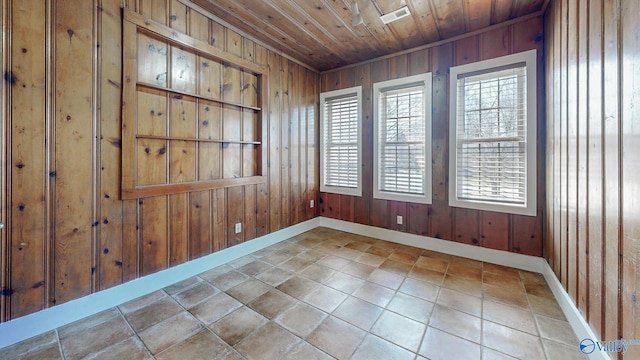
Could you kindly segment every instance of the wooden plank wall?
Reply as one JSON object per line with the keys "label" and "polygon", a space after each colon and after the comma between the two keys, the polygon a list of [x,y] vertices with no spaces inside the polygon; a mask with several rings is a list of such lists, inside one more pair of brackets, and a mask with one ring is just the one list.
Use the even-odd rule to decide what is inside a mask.
{"label": "wooden plank wall", "polygon": [[[6,321],[152,273],[312,218],[315,214],[308,204],[317,194],[316,128],[319,75],[222,26],[176,0],[116,0],[68,1],[2,0],[2,68],[4,76],[2,91],[3,124],[0,128],[7,159],[0,185],[4,184],[2,218],[6,223],[0,248],[1,288],[0,321]],[[268,115],[260,130],[267,133],[268,183],[125,201],[120,201],[121,161],[121,84],[122,80],[121,5],[244,59],[269,67]],[[243,230],[239,235],[234,233],[235,222],[241,222]]]}
{"label": "wooden plank wall", "polygon": [[[363,89],[363,196],[357,197],[327,193],[320,193],[320,215],[395,230],[423,235],[490,248],[538,256],[543,255],[543,220],[542,211],[544,207],[544,123],[543,102],[544,96],[543,27],[542,18],[537,17],[442,45],[324,73],[321,77],[321,92],[361,85]],[[449,67],[523,51],[531,49],[538,49],[538,130],[538,189],[538,215],[534,217],[448,207],[448,202],[449,76]],[[431,71],[433,75],[432,143],[433,161],[433,203],[429,205],[374,199],[372,195],[373,169],[373,105],[371,97],[373,83],[390,79],[418,74]],[[402,215],[405,220],[401,226],[396,224],[396,215]]]}
{"label": "wooden plank wall", "polygon": [[[636,18],[640,11],[640,3],[636,1],[614,0],[591,0],[586,7],[570,0],[552,2],[545,16],[547,85],[547,195],[545,225],[547,258],[557,276],[587,321],[602,340],[640,339],[640,305],[638,300],[640,285],[640,138],[640,111],[637,105],[640,101],[640,69],[639,65],[640,31]],[[624,358],[640,358],[640,347],[631,346]]]}

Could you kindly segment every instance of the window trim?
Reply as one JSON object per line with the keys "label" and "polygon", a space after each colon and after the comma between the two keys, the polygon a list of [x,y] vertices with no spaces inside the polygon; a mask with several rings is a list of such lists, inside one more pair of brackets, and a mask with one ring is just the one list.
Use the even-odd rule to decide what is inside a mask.
{"label": "window trim", "polygon": [[[362,86],[341,89],[320,93],[320,122],[319,126],[320,144],[320,191],[330,193],[357,196],[362,196],[362,105]],[[338,98],[352,96],[355,95],[357,98],[357,139],[357,188],[331,185],[325,184],[325,166],[326,160],[324,131],[326,119],[325,118],[325,105],[327,101]]]}
{"label": "window trim", "polygon": [[[456,207],[483,210],[531,216],[536,216],[537,212],[537,120],[537,52],[536,49],[450,68],[450,93],[449,156],[449,206]],[[456,175],[457,163],[457,113],[458,103],[457,80],[461,77],[470,73],[487,73],[499,70],[503,67],[512,65],[524,62],[526,67],[527,89],[526,148],[525,152],[526,172],[525,186],[526,192],[524,205],[485,201],[458,199],[457,194],[457,179]]]}
{"label": "window trim", "polygon": [[[373,84],[374,131],[373,138],[373,198],[426,204],[432,204],[432,73],[428,72],[422,74],[379,82]],[[379,188],[380,162],[380,144],[379,133],[381,116],[380,118],[379,100],[381,93],[391,90],[414,87],[424,83],[423,99],[425,130],[425,147],[424,156],[425,166],[423,179],[423,184],[424,194],[404,193],[382,190]]]}

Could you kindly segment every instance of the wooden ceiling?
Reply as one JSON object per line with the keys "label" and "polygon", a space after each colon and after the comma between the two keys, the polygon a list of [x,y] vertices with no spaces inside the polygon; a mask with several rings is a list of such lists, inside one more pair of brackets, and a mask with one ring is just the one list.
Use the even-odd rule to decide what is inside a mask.
{"label": "wooden ceiling", "polygon": [[[352,26],[351,0],[190,0],[195,4],[208,11],[238,29],[275,49],[320,71],[336,68],[453,37],[512,19],[542,11],[545,0],[356,0],[364,22],[360,25]],[[398,9],[405,5],[410,9],[411,15],[386,25],[381,21],[380,16]]]}

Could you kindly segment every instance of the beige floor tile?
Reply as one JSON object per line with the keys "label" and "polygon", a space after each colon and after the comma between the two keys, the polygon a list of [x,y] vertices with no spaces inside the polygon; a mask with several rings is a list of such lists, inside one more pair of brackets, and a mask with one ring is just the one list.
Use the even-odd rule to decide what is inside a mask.
{"label": "beige floor tile", "polygon": [[322,282],[326,280],[334,274],[335,270],[329,268],[316,263],[311,265],[299,273],[301,275],[311,280],[318,282]]}
{"label": "beige floor tile", "polygon": [[290,352],[285,356],[284,360],[332,360],[333,358],[324,352],[320,350],[306,342],[301,342]]}
{"label": "beige floor tile", "polygon": [[480,345],[428,326],[419,351],[420,355],[432,360],[449,360],[454,359],[479,360],[481,357]]}
{"label": "beige floor tile", "polygon": [[538,336],[538,332],[533,315],[530,310],[511,306],[484,299],[483,304],[483,318],[490,321],[509,327]]}
{"label": "beige floor tile", "polygon": [[382,257],[386,259],[392,254],[393,250],[381,247],[375,246],[375,244],[371,246],[371,247],[367,249],[366,253],[376,255]]}
{"label": "beige floor tile", "polygon": [[257,259],[250,254],[249,254],[236,259],[226,264],[236,269],[241,267],[256,260]]}
{"label": "beige floor tile", "polygon": [[371,266],[378,268],[386,259],[386,257],[365,252],[356,258],[354,261]]}
{"label": "beige floor tile", "polygon": [[481,318],[477,317],[449,308],[436,304],[429,322],[429,326],[455,335],[480,344],[481,336]]}
{"label": "beige floor tile", "polygon": [[482,299],[464,293],[449,289],[444,288],[440,290],[436,303],[457,310],[473,315],[478,317],[482,315]]}
{"label": "beige floor tile", "polygon": [[157,323],[138,333],[139,337],[150,351],[154,355],[170,347],[183,341],[203,329],[202,324],[189,313],[185,311],[176,315],[161,322]]}
{"label": "beige floor tile", "polygon": [[399,291],[409,295],[415,296],[434,303],[438,295],[439,287],[433,284],[425,282],[410,278],[407,278],[399,289]]}
{"label": "beige floor tile", "polygon": [[365,336],[366,332],[340,319],[330,316],[322,322],[318,328],[311,333],[307,339],[309,343],[338,359],[349,359],[361,342]]}
{"label": "beige floor tile", "polygon": [[434,304],[425,300],[399,292],[397,292],[387,307],[387,309],[395,312],[409,318],[426,324],[429,320],[433,309]]}
{"label": "beige floor tile", "polygon": [[276,267],[274,267],[256,276],[256,278],[272,286],[277,286],[288,279],[293,276],[293,273],[289,271],[286,271]]}
{"label": "beige floor tile", "polygon": [[426,325],[389,311],[384,311],[371,329],[371,333],[411,351],[416,352],[418,351],[422,337],[426,328]]}
{"label": "beige floor tile", "polygon": [[426,269],[428,269],[440,273],[445,273],[449,265],[448,261],[442,259],[425,256],[420,256],[417,260],[415,264],[416,267],[420,267]]}
{"label": "beige floor tile", "polygon": [[358,251],[362,252],[366,251],[370,246],[371,248],[371,244],[355,240],[350,242],[344,246],[344,247]]}
{"label": "beige floor tile", "polygon": [[326,253],[320,251],[315,249],[310,249],[301,253],[296,257],[298,257],[302,259],[310,261],[314,263],[320,260],[326,256],[327,256]]}
{"label": "beige floor tile", "polygon": [[241,302],[245,304],[251,301],[261,295],[271,290],[272,287],[258,280],[252,278],[232,288],[227,290],[226,293]]}
{"label": "beige floor tile", "polygon": [[543,359],[545,356],[542,348],[542,344],[539,337],[491,322],[483,320],[482,337],[482,344],[488,347],[517,358],[528,359]]}
{"label": "beige floor tile", "polygon": [[370,282],[366,282],[352,294],[361,299],[381,307],[385,307],[393,297],[395,293],[394,291],[385,287]]}
{"label": "beige floor tile", "polygon": [[256,329],[262,326],[268,322],[268,320],[256,312],[246,307],[242,307],[229,314],[211,325],[210,329],[229,345],[234,346],[241,341],[248,335]]}
{"label": "beige floor tile", "polygon": [[368,281],[387,287],[394,290],[398,289],[404,280],[404,277],[381,269],[375,269],[371,274],[368,279]]}
{"label": "beige floor tile", "polygon": [[274,321],[292,333],[302,338],[306,338],[327,316],[327,314],[309,305],[299,302],[291,308],[277,316]]}
{"label": "beige floor tile", "polygon": [[325,279],[324,284],[345,293],[350,294],[363,285],[365,281],[356,277],[342,273],[343,272],[337,272],[326,280]]}
{"label": "beige floor tile", "polygon": [[183,311],[182,307],[172,298],[163,293],[162,296],[154,302],[141,307],[135,306],[126,306],[131,309],[137,309],[131,312],[125,312],[122,305],[120,307],[126,319],[135,331],[141,331],[152,325],[160,322]]}
{"label": "beige floor tile", "polygon": [[303,270],[315,262],[314,261],[296,256],[277,266],[287,271],[298,272]]}
{"label": "beige floor tile", "polygon": [[495,286],[485,284],[483,287],[483,298],[503,303],[509,305],[516,306],[520,307],[524,309],[528,309],[529,305],[526,294],[523,288],[514,288]]}
{"label": "beige floor tile", "polygon": [[200,278],[195,276],[182,281],[164,288],[163,290],[168,294],[171,295],[181,292],[190,287],[202,281],[204,281]]}
{"label": "beige floor tile", "polygon": [[483,272],[486,273],[498,275],[505,278],[513,278],[520,279],[520,275],[519,270],[514,268],[508,267],[501,265],[484,262],[483,265]]}
{"label": "beige floor tile", "polygon": [[411,271],[413,265],[402,262],[396,261],[390,259],[386,259],[384,263],[379,266],[379,270],[380,269],[391,272],[398,275],[405,276]]}
{"label": "beige floor tile", "polygon": [[577,347],[579,341],[568,322],[547,317],[540,315],[536,315],[535,317],[540,333],[541,337],[565,344],[565,345]]}
{"label": "beige floor tile", "polygon": [[221,275],[214,279],[210,281],[214,286],[223,291],[225,291],[249,279],[249,276],[242,273],[234,270]]}
{"label": "beige floor tile", "polygon": [[354,261],[348,264],[339,271],[363,279],[367,279],[376,268],[372,266],[360,263]]}
{"label": "beige floor tile", "polygon": [[588,359],[588,356],[580,351],[578,345],[571,345],[571,346],[547,339],[542,339],[543,344],[546,355],[548,360],[578,360],[582,359],[584,360]]}
{"label": "beige floor tile", "polygon": [[505,288],[518,290],[523,289],[523,285],[519,277],[513,276],[505,276],[500,274],[496,274],[484,272],[483,277],[483,284],[490,285]]}
{"label": "beige floor tile", "polygon": [[451,289],[466,293],[473,296],[480,297],[482,296],[483,292],[482,293],[483,288],[481,280],[475,280],[468,278],[455,275],[450,275],[448,272],[445,276],[444,282],[443,284],[445,288]]}
{"label": "beige floor tile", "polygon": [[188,309],[194,306],[212,296],[221,292],[209,283],[205,281],[200,281],[200,282],[173,295],[173,298],[185,308]]}
{"label": "beige floor tile", "polygon": [[457,277],[480,282],[482,281],[482,268],[478,267],[470,266],[465,263],[460,263],[453,261],[448,266],[446,274],[449,275],[453,275]]}
{"label": "beige floor tile", "polygon": [[350,261],[341,257],[340,257],[333,255],[329,255],[316,262],[320,265],[322,265],[330,268],[335,270],[339,270],[345,266],[350,263]]}
{"label": "beige floor tile", "polygon": [[407,264],[413,266],[418,259],[420,255],[420,253],[412,252],[406,252],[398,250],[396,250],[390,255],[388,259],[391,261],[395,261]]}
{"label": "beige floor tile", "polygon": [[384,309],[368,302],[352,296],[349,296],[333,313],[333,315],[368,332]]}
{"label": "beige floor tile", "polygon": [[[19,357],[15,357],[15,359],[26,360],[43,360],[41,359],[53,360],[62,359],[62,354],[61,356],[59,345],[57,344],[53,344],[48,346],[39,348],[20,355]],[[7,359],[13,359],[13,357],[7,357]],[[3,358],[5,354],[0,354]]]}
{"label": "beige floor tile", "polygon": [[278,290],[273,289],[258,297],[251,302],[246,304],[251,308],[270,320],[271,319],[292,306],[296,301],[294,298]]}
{"label": "beige floor tile", "polygon": [[225,264],[204,272],[198,275],[201,279],[211,282],[214,279],[234,269],[230,266]]}
{"label": "beige floor tile", "polygon": [[319,285],[306,296],[302,299],[307,303],[314,306],[323,311],[330,313],[347,298],[348,295],[324,285]]}
{"label": "beige floor tile", "polygon": [[367,336],[351,358],[353,360],[414,360],[415,354],[392,343],[370,334]]}
{"label": "beige floor tile", "polygon": [[289,279],[275,288],[287,294],[296,298],[301,299],[312,291],[315,287],[319,285],[318,283],[308,279],[298,276],[294,276]]}
{"label": "beige floor tile", "polygon": [[243,356],[238,353],[234,348],[226,353],[217,358],[216,360],[246,360]]}
{"label": "beige floor tile", "polygon": [[[86,359],[110,359],[117,360],[121,359],[134,360],[151,360],[153,358],[149,351],[137,336],[132,336],[127,339],[118,343],[115,343],[97,353],[90,354]],[[43,357],[40,359],[48,359],[47,357]]]}
{"label": "beige floor tile", "polygon": [[510,356],[492,349],[491,349],[484,346],[482,348],[482,359],[485,360],[518,360],[515,358]]}
{"label": "beige floor tile", "polygon": [[256,276],[259,274],[272,268],[272,265],[253,258],[254,260],[236,269],[248,276]]}
{"label": "beige floor tile", "polygon": [[265,256],[260,259],[272,265],[278,265],[287,261],[291,259],[294,255],[281,251],[273,251],[272,253]]}
{"label": "beige floor tile", "polygon": [[295,347],[301,340],[275,323],[271,322],[258,329],[243,340],[236,346],[236,350],[250,360],[273,360],[280,359]]}
{"label": "beige floor tile", "polygon": [[[38,354],[49,354],[53,357],[55,352],[51,350],[52,346],[58,353],[57,359],[61,357],[58,344],[58,338],[55,331],[53,330],[42,334],[17,343],[4,348],[0,349],[0,354],[7,359],[20,359],[28,357],[38,358]],[[47,357],[39,357],[43,359]]]}
{"label": "beige floor tile", "polygon": [[[115,308],[111,309],[89,318],[81,320],[64,328],[59,331],[60,343],[65,359],[80,359],[92,353],[98,352],[112,344],[117,343],[133,335],[133,331]],[[100,318],[105,321],[98,323],[93,322],[96,318]]]}
{"label": "beige floor tile", "polygon": [[230,349],[229,345],[208,330],[206,329],[180,343],[175,345],[168,349],[160,353],[156,357],[157,360],[190,359],[215,359],[229,351]]}
{"label": "beige floor tile", "polygon": [[559,305],[555,299],[551,299],[530,294],[528,294],[527,297],[531,308],[534,313],[546,316],[560,320],[566,321],[566,318],[562,310]]}
{"label": "beige floor tile", "polygon": [[410,272],[408,276],[415,279],[422,281],[429,282],[437,285],[441,285],[444,279],[445,274],[444,273],[417,266],[414,266]]}
{"label": "beige floor tile", "polygon": [[225,293],[220,293],[189,309],[189,310],[195,317],[205,324],[209,325],[242,306],[240,302]]}

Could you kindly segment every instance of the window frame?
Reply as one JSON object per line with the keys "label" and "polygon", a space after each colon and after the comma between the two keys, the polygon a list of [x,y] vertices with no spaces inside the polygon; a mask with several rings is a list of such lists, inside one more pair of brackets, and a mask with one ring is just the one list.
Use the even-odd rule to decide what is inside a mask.
{"label": "window frame", "polygon": [[[535,49],[514,54],[477,62],[456,66],[450,68],[450,93],[449,156],[449,205],[453,207],[465,208],[523,215],[536,216],[537,212],[537,108],[537,52]],[[526,83],[526,104],[525,167],[526,171],[525,178],[525,200],[523,205],[504,202],[461,199],[457,196],[458,187],[457,171],[458,159],[458,140],[457,136],[458,114],[458,79],[469,74],[487,74],[499,71],[506,67],[513,66],[520,63],[525,63]]]}
{"label": "window frame", "polygon": [[[373,84],[374,129],[373,140],[373,198],[406,202],[428,204],[432,204],[432,73],[429,72],[421,74],[379,82]],[[387,117],[382,117],[380,106],[380,97],[383,93],[400,89],[409,88],[413,88],[422,84],[424,90],[422,95],[423,107],[424,132],[425,136],[424,141],[424,173],[422,178],[423,194],[401,192],[384,190],[380,189],[379,178],[381,174],[380,163],[381,157],[380,122]]]}
{"label": "window frame", "polygon": [[[322,192],[355,196],[362,196],[362,108],[363,104],[362,99],[362,86],[347,88],[324,92],[320,93],[320,122],[319,126],[320,136],[320,191]],[[326,128],[325,107],[327,102],[336,99],[348,97],[356,95],[357,101],[357,117],[356,121],[357,141],[357,187],[351,187],[331,185],[326,184],[325,172],[327,160],[326,155],[326,141],[324,133]]]}

